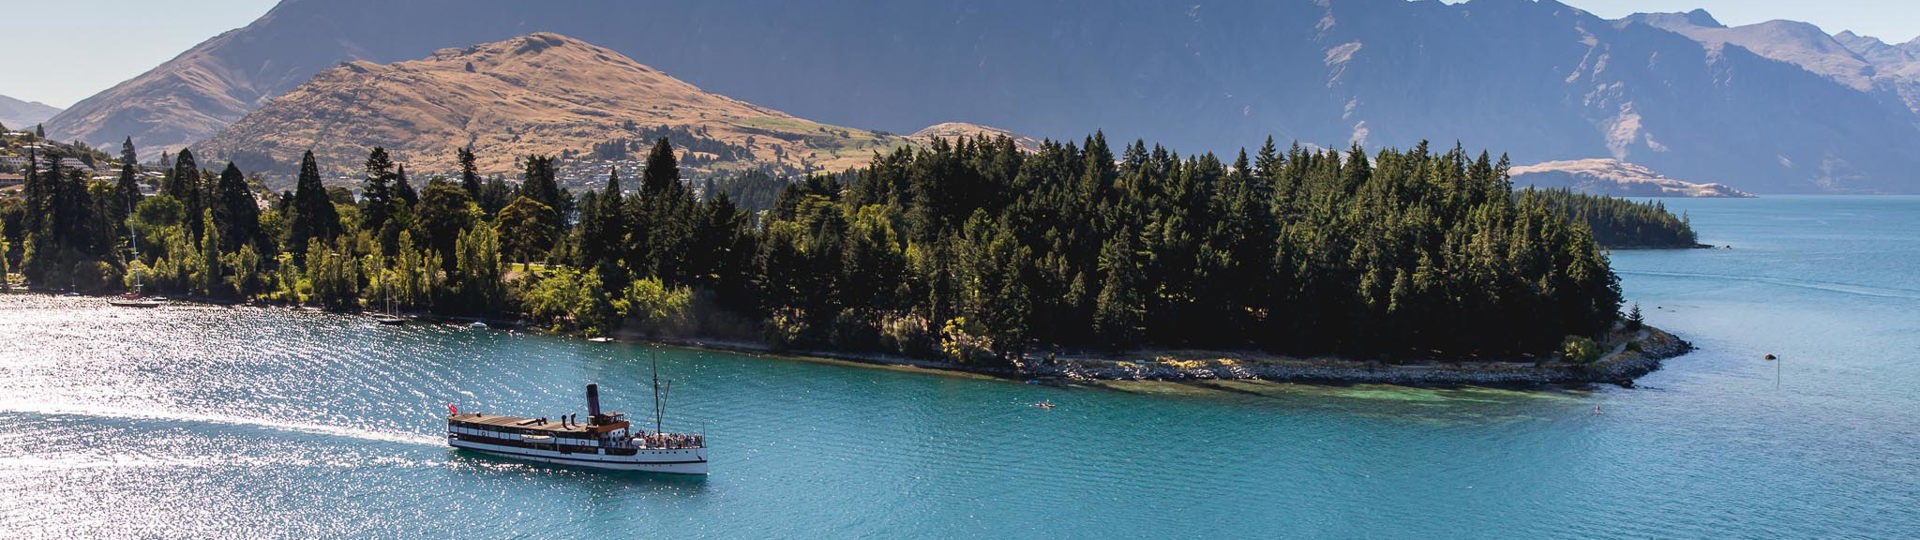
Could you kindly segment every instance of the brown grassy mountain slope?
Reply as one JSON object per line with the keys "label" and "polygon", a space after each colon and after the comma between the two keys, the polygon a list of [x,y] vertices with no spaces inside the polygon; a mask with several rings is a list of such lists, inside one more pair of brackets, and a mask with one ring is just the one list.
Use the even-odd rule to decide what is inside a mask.
{"label": "brown grassy mountain slope", "polygon": [[556,34],[539,33],[461,49],[444,49],[424,59],[384,65],[357,61],[329,69],[193,148],[204,157],[239,160],[244,168],[284,174],[293,170],[302,151],[312,148],[324,172],[350,175],[363,161],[369,146],[383,146],[415,172],[453,171],[455,148],[470,145],[477,155],[482,173],[512,173],[527,154],[590,156],[595,146],[627,148],[637,160],[649,139],[668,133],[691,173],[765,167],[782,171],[837,170],[864,164],[874,153],[924,140],[819,123],[704,91],[608,49]]}

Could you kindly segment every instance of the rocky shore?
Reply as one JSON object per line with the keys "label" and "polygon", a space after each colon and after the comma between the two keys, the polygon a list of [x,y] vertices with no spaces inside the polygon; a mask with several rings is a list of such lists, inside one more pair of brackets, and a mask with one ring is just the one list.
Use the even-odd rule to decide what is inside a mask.
{"label": "rocky shore", "polygon": [[1056,365],[1032,370],[1035,374],[1079,381],[1106,380],[1157,380],[1174,381],[1215,379],[1337,384],[1391,384],[1413,386],[1530,386],[1603,383],[1630,386],[1638,378],[1659,369],[1665,359],[1679,356],[1693,349],[1689,343],[1663,331],[1649,328],[1628,339],[1614,341],[1611,353],[1589,364],[1574,364],[1550,358],[1538,361],[1493,361],[1386,363],[1324,357],[1303,359],[1259,354],[1233,354],[1188,352],[1138,353],[1127,359],[1071,358],[1054,360]]}
{"label": "rocky shore", "polygon": [[1528,387],[1571,384],[1613,384],[1630,387],[1636,379],[1661,368],[1663,360],[1689,353],[1693,345],[1667,332],[1650,327],[1631,334],[1620,333],[1604,343],[1611,351],[1594,362],[1583,364],[1563,362],[1556,358],[1519,361],[1414,362],[1388,363],[1324,357],[1294,358],[1259,352],[1186,351],[1142,351],[1112,355],[1077,355],[1029,358],[1016,367],[993,367],[914,359],[889,355],[818,351],[788,351],[776,353],[756,343],[670,339],[669,344],[749,354],[763,354],[918,369],[964,372],[999,377],[1063,383],[1096,384],[1101,381],[1257,380],[1317,384],[1391,384],[1409,386],[1479,386]]}

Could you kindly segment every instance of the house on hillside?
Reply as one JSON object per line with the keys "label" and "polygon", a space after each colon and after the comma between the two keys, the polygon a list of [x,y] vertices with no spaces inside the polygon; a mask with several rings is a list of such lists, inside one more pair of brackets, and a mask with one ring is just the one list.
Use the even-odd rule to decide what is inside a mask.
{"label": "house on hillside", "polygon": [[78,158],[62,158],[60,165],[63,169],[77,169],[89,172],[97,172],[99,169]]}

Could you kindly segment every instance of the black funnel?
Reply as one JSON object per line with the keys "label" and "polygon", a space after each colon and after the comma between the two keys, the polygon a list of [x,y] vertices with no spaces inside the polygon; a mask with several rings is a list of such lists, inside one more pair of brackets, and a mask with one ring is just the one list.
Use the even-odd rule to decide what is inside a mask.
{"label": "black funnel", "polygon": [[596,422],[601,415],[601,411],[597,384],[589,383],[586,387],[586,394],[589,417],[589,422]]}

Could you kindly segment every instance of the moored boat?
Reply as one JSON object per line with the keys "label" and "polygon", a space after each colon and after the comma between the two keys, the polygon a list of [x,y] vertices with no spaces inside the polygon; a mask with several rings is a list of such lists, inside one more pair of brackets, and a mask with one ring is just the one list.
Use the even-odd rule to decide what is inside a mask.
{"label": "moored boat", "polygon": [[[453,447],[507,458],[546,463],[607,469],[695,475],[706,475],[708,470],[704,435],[663,432],[658,426],[652,434],[643,429],[634,430],[622,412],[601,412],[597,384],[587,384],[587,413],[584,423],[565,417],[558,420],[461,412],[449,404],[447,441]],[[656,377],[656,405],[661,404]]]}
{"label": "moored boat", "polygon": [[[129,268],[133,282],[129,292],[119,297],[110,298],[108,302],[111,306],[137,308],[157,308],[165,303],[166,297],[144,297],[141,281],[140,265],[129,264]],[[130,261],[139,262],[137,231],[129,227],[130,255]]]}
{"label": "moored boat", "polygon": [[124,296],[111,298],[107,301],[110,305],[120,307],[145,308],[156,308],[161,306],[164,302],[160,300],[128,294]]}

